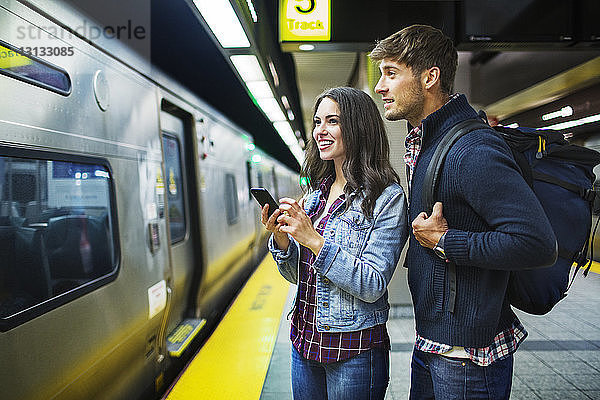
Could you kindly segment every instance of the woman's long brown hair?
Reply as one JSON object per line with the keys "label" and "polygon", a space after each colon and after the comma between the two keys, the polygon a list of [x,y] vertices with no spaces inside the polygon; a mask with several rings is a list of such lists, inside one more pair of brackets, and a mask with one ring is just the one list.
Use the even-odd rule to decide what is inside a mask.
{"label": "woman's long brown hair", "polygon": [[[389,144],[383,121],[375,103],[369,95],[362,91],[351,87],[338,87],[327,90],[316,98],[313,115],[324,98],[329,98],[337,103],[340,111],[340,125],[346,156],[342,169],[347,182],[344,191],[347,199],[351,198],[349,194],[354,193],[365,197],[360,208],[368,218],[373,218],[373,210],[377,199],[388,185],[393,182],[399,183],[400,181],[389,160]],[[318,188],[321,181],[328,176],[335,176],[335,168],[332,160],[322,160],[311,132],[311,138],[307,144],[305,160],[300,176],[308,178],[308,188],[314,190]]]}

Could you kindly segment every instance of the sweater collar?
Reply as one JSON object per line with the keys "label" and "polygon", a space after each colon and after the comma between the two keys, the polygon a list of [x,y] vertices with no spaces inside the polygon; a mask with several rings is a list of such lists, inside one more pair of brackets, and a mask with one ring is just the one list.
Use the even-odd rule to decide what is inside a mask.
{"label": "sweater collar", "polygon": [[429,115],[422,121],[423,145],[427,144],[446,133],[451,127],[464,120],[478,118],[478,114],[469,104],[464,94],[461,94],[451,100],[439,109]]}

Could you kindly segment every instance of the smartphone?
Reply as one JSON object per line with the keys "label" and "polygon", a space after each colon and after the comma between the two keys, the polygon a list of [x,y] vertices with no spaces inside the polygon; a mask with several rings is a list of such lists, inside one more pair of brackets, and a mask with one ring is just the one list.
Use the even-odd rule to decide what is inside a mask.
{"label": "smartphone", "polygon": [[268,214],[269,218],[275,210],[279,207],[278,203],[274,200],[270,193],[265,188],[260,187],[256,188],[250,188],[251,193],[260,205],[262,209],[265,204],[269,204]]}

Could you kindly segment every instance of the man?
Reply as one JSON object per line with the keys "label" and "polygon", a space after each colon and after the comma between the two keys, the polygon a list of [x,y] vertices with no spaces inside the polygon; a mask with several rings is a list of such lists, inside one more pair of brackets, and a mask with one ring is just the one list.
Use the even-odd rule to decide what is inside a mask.
{"label": "man", "polygon": [[377,61],[382,75],[374,90],[383,98],[386,119],[391,120],[407,120],[414,129],[407,135],[405,160],[409,177],[409,215],[413,228],[405,264],[414,307],[417,335],[411,366],[410,399],[508,399],[511,388],[514,352],[527,333],[510,307],[506,292],[510,271],[551,265],[556,258],[556,238],[540,204],[522,177],[507,145],[492,129],[479,129],[465,135],[454,144],[447,155],[436,193],[439,200],[432,210],[423,210],[421,197],[426,169],[440,141],[454,125],[464,120],[477,118],[478,114],[468,103],[464,95],[451,94],[457,65],[457,52],[451,40],[440,31],[429,26],[412,25],[379,42],[370,54],[371,59]]}

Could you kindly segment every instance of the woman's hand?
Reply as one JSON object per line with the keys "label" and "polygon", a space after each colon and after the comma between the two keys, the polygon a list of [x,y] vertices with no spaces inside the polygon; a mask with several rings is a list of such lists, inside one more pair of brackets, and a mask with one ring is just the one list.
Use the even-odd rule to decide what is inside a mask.
{"label": "woman's hand", "polygon": [[269,204],[265,204],[261,212],[261,222],[269,232],[273,233],[274,239],[279,249],[286,251],[289,245],[289,240],[288,235],[280,230],[282,224],[277,222],[277,218],[281,215],[282,211],[279,208],[274,211],[270,217],[268,215]]}
{"label": "woman's hand", "polygon": [[283,211],[277,218],[278,226],[279,231],[287,233],[294,237],[299,243],[307,247],[317,256],[324,243],[324,238],[314,229],[312,221],[305,212],[300,204],[296,200],[289,198],[281,198],[279,209]]}

